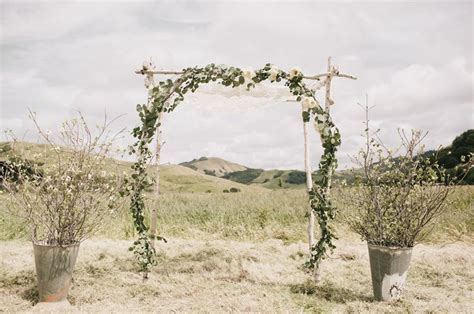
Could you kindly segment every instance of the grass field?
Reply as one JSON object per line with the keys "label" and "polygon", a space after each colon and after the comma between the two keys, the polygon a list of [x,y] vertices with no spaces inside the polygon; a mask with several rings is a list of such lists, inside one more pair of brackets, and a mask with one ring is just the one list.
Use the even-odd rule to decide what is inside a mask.
{"label": "grass field", "polygon": [[[301,267],[307,257],[306,226],[307,197],[304,189],[267,189],[257,185],[245,185],[200,173],[182,166],[168,165],[161,168],[161,196],[157,202],[149,194],[148,205],[158,208],[158,233],[167,238],[168,243],[159,243],[159,264],[154,268],[149,280],[143,285],[128,247],[135,235],[126,200],[116,216],[104,222],[104,227],[91,239],[82,243],[69,300],[74,306],[73,310],[91,312],[156,311],[196,311],[333,312],[473,312],[472,301],[474,297],[474,187],[458,187],[450,199],[452,204],[447,212],[435,222],[432,234],[414,249],[406,293],[401,301],[386,304],[373,301],[366,244],[344,224],[344,207],[335,223],[338,236],[337,248],[322,266],[323,282],[316,286]],[[24,225],[16,218],[8,214],[9,204],[6,194],[0,194],[0,312],[30,311],[37,300],[36,282],[32,251]],[[222,193],[232,187],[240,189],[239,193]],[[119,171],[128,170],[128,163],[119,163]],[[332,198],[338,203],[336,188]]]}
{"label": "grass field", "polygon": [[[149,195],[148,207],[157,206],[158,214],[158,232],[164,236],[178,237],[185,239],[223,239],[249,241],[261,241],[269,239],[279,239],[287,243],[294,243],[298,241],[306,241],[306,225],[307,197],[304,190],[270,190],[258,187],[241,185],[208,175],[209,181],[202,181],[200,177],[185,175],[189,171],[194,174],[193,170],[181,166],[182,173],[176,172],[176,169],[165,169],[164,191],[157,204]],[[451,197],[452,207],[439,218],[426,242],[431,243],[443,243],[447,241],[472,241],[474,233],[474,187],[466,186],[456,188],[456,192]],[[107,221],[105,226],[96,236],[114,239],[129,239],[134,237],[134,230],[127,205],[128,199],[124,203],[117,216]],[[19,239],[26,239],[26,230],[19,221],[7,213],[7,195],[0,195],[0,240]],[[343,215],[339,215],[336,224],[345,237],[357,241],[358,237],[350,232],[342,219]],[[228,185],[243,188],[241,193],[222,193],[221,181]],[[337,205],[337,190],[333,190],[334,198]],[[214,192],[203,192],[214,187]],[[339,209],[344,214],[344,208]]]}
{"label": "grass field", "polygon": [[[220,188],[213,192],[193,192],[197,190],[204,190],[208,187],[206,182],[193,181],[186,176],[184,180],[190,184],[181,183],[182,188],[193,191],[178,193],[169,188],[170,192],[164,192],[157,204],[150,196],[148,206],[157,206],[158,214],[158,232],[164,236],[178,237],[185,239],[223,239],[249,241],[261,241],[269,239],[278,239],[288,243],[294,243],[298,241],[306,241],[306,225],[307,197],[304,190],[269,190],[262,188],[244,186],[244,191],[237,193],[221,193]],[[474,233],[474,187],[466,186],[456,188],[456,192],[451,197],[453,203],[449,210],[441,216],[433,227],[433,231],[424,242],[431,243],[443,243],[447,241],[472,241]],[[129,239],[134,237],[134,231],[126,200],[117,216],[106,222],[105,226],[96,236],[114,239]],[[26,230],[19,220],[7,214],[7,195],[1,195],[0,200],[0,240],[19,239],[26,239]],[[345,237],[357,241],[358,237],[350,232],[344,222],[340,214],[335,223]],[[334,196],[337,204],[337,190]],[[226,180],[210,177],[214,180]],[[227,184],[236,185],[233,181]],[[185,171],[193,171],[184,167]]]}
{"label": "grass field", "polygon": [[[366,246],[340,219],[336,222],[339,238],[337,248],[322,266],[324,279],[319,286],[314,285],[301,267],[306,258],[306,196],[304,190],[282,190],[248,189],[239,193],[203,192],[164,192],[159,203],[159,233],[168,238],[168,243],[159,243],[159,264],[154,268],[151,278],[142,287],[140,275],[136,273],[133,256],[127,250],[134,233],[126,206],[119,215],[106,223],[106,227],[93,238],[83,243],[75,273],[75,281],[69,298],[75,310],[92,312],[101,311],[190,311],[194,310],[219,311],[364,312],[473,312],[472,301],[474,297],[474,275],[473,210],[474,187],[460,187],[451,198],[455,201],[450,211],[441,217],[431,236],[422,244],[415,247],[406,294],[401,301],[386,304],[374,302],[371,296],[370,276]],[[7,312],[31,309],[37,298],[32,248],[20,223],[5,213],[6,197],[1,196],[0,238],[0,309]]]}

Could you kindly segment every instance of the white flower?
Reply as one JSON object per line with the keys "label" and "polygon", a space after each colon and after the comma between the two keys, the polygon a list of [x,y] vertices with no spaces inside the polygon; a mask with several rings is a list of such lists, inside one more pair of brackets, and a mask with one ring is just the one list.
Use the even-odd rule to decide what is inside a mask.
{"label": "white flower", "polygon": [[102,170],[104,171],[101,171],[100,175],[102,176],[100,177],[105,177],[106,175],[106,171]]}
{"label": "white flower", "polygon": [[268,73],[271,75],[269,76],[271,81],[275,81],[276,80],[279,73],[280,72],[276,67],[272,66]]}
{"label": "white flower", "polygon": [[316,100],[312,97],[304,97],[302,101],[303,110],[306,111],[307,111],[311,108],[313,108],[317,106],[318,104]]}
{"label": "white flower", "polygon": [[71,177],[70,176],[66,176],[65,180],[66,182],[70,182],[71,181]]}
{"label": "white flower", "polygon": [[315,128],[318,132],[319,133],[321,134],[325,126],[324,125],[324,124],[316,120],[314,122],[314,126]]}
{"label": "white flower", "polygon": [[244,69],[242,72],[242,74],[245,79],[249,81],[253,79],[256,75],[254,71],[251,69]]}
{"label": "white flower", "polygon": [[323,115],[318,116],[318,120],[324,123],[325,122],[328,120],[326,115],[323,114]]}
{"label": "white flower", "polygon": [[289,73],[289,78],[291,79],[302,74],[302,73],[301,69],[300,69],[296,67],[295,67],[291,69]]}

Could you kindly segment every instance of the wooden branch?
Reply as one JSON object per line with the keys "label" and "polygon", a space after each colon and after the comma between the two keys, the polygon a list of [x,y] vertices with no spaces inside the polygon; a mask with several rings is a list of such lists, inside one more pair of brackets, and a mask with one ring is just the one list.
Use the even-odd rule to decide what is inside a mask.
{"label": "wooden branch", "polygon": [[162,145],[161,140],[161,132],[160,127],[162,122],[163,116],[163,112],[159,112],[156,130],[156,136],[155,157],[154,166],[156,167],[155,172],[155,179],[154,194],[155,198],[152,206],[153,206],[151,214],[150,231],[151,236],[152,234],[151,244],[154,249],[156,249],[155,244],[157,224],[157,208],[159,203],[160,193],[160,165],[161,149]]}
{"label": "wooden branch", "polygon": [[304,76],[302,77],[306,79],[319,80],[319,78],[330,76],[335,77],[349,78],[347,79],[357,80],[357,77],[348,74],[340,73],[338,71],[332,74],[330,72],[319,74],[312,76]]}
{"label": "wooden branch", "polygon": [[328,66],[327,70],[330,75],[328,75],[325,86],[325,109],[329,114],[330,108],[330,107],[332,104],[332,100],[330,96],[331,85],[331,81],[333,76],[333,68],[331,62],[331,57],[328,57]]}
{"label": "wooden branch", "polygon": [[[306,176],[306,185],[308,193],[312,191],[313,187],[313,183],[311,171],[310,152],[309,142],[308,137],[308,128],[309,122],[303,122],[304,140],[304,160]],[[312,248],[315,244],[314,230],[315,216],[310,204],[308,202],[308,224],[307,228],[309,249],[310,255]]]}
{"label": "wooden branch", "polygon": [[[347,74],[336,72],[334,73],[328,72],[324,73],[318,74],[311,76],[303,76],[304,79],[315,80],[320,80],[320,78],[327,77],[327,76],[338,77],[346,78],[350,79],[357,80],[357,77]],[[142,69],[140,70],[136,70],[135,73],[138,74],[142,75],[151,74],[172,75],[180,75],[185,73],[182,71],[166,71],[148,70]]]}
{"label": "wooden branch", "polygon": [[177,75],[184,74],[184,72],[180,71],[155,71],[140,69],[142,70],[136,70],[135,73],[138,74],[144,75],[149,74],[155,74],[172,75]]}

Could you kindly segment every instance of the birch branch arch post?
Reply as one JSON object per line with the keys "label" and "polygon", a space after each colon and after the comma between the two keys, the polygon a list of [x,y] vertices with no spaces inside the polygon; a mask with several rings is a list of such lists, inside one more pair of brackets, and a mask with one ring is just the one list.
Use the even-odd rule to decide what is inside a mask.
{"label": "birch branch arch post", "polygon": [[[248,91],[263,81],[283,82],[295,99],[302,104],[302,116],[304,128],[305,152],[305,167],[307,175],[307,186],[309,201],[309,213],[308,238],[310,246],[309,259],[305,265],[317,273],[321,260],[325,257],[327,250],[335,248],[333,241],[336,237],[330,223],[335,215],[335,209],[331,202],[330,195],[331,178],[337,166],[336,152],[341,142],[341,137],[329,114],[329,106],[334,103],[330,97],[330,84],[333,77],[356,79],[354,76],[341,73],[331,64],[329,59],[328,72],[311,76],[304,76],[300,69],[294,68],[286,72],[271,64],[267,64],[259,70],[242,69],[230,66],[210,64],[204,67],[194,67],[186,68],[181,71],[157,71],[151,62],[145,62],[142,68],[134,73],[145,76],[145,86],[148,91],[148,103],[136,105],[141,124],[133,129],[132,134],[137,140],[130,148],[130,154],[137,154],[137,160],[132,167],[133,171],[128,189],[131,198],[130,207],[138,238],[130,249],[134,252],[140,270],[146,279],[152,266],[156,264],[155,253],[155,239],[166,240],[156,234],[156,207],[151,210],[151,226],[147,226],[144,219],[146,210],[144,192],[155,183],[154,191],[156,200],[159,196],[159,166],[161,143],[160,129],[163,114],[172,112],[183,99],[186,93],[196,91],[200,85],[212,82],[233,88],[245,86]],[[323,151],[319,165],[321,177],[314,185],[311,177],[308,135],[308,127],[311,120],[322,141]],[[321,107],[316,98],[316,91],[324,86],[326,89],[325,108]],[[313,232],[314,216],[316,216],[320,229],[320,238],[316,243]],[[153,79],[155,74],[178,76],[173,80],[169,79],[157,82]],[[313,90],[305,84],[303,80],[316,80],[318,84]],[[153,161],[156,175],[154,179],[146,170]],[[150,145],[156,136],[155,153],[150,149]]]}

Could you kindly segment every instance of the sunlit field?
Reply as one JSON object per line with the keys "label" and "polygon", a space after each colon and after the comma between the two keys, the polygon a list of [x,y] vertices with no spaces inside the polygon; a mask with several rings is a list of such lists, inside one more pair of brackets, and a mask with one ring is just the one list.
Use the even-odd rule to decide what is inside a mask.
{"label": "sunlit field", "polygon": [[[366,244],[350,231],[340,215],[336,223],[339,237],[337,248],[322,265],[323,282],[316,286],[309,275],[302,271],[302,265],[307,257],[306,230],[306,196],[304,190],[268,190],[250,187],[245,191],[237,193],[207,192],[164,192],[158,204],[158,232],[169,241],[159,243],[159,261],[145,285],[137,271],[134,257],[128,248],[135,235],[126,203],[115,218],[107,222],[100,232],[82,244],[69,298],[76,310],[93,312],[134,310],[147,311],[185,311],[206,309],[210,311],[324,311],[401,312],[412,311],[471,312],[474,287],[474,246],[473,242],[474,216],[472,208],[474,197],[474,187],[458,187],[451,197],[453,204],[450,210],[438,219],[429,238],[415,247],[406,292],[402,300],[386,304],[373,301]],[[6,312],[31,309],[38,299],[31,243],[26,239],[26,231],[15,218],[5,215],[7,198],[4,194],[1,198],[0,243],[0,302]]]}
{"label": "sunlit field", "polygon": [[[158,214],[158,233],[166,237],[177,237],[185,239],[222,239],[252,241],[264,241],[270,239],[279,239],[288,244],[306,240],[306,226],[307,198],[305,190],[269,190],[258,187],[247,187],[247,190],[238,193],[206,192],[163,192],[156,206],[150,193],[148,207],[157,206]],[[474,233],[474,186],[458,186],[450,198],[451,208],[432,224],[432,233],[424,240],[428,243],[443,243],[449,241],[472,241]],[[128,200],[124,200],[123,206],[115,217],[108,221],[95,237],[118,239],[133,239],[135,234],[128,208]],[[1,240],[26,239],[26,228],[15,217],[7,214],[8,199],[6,195],[1,195],[1,201],[0,234]],[[348,211],[338,205],[339,213],[336,222],[340,230],[339,237],[357,240],[357,236],[349,231],[342,218]],[[334,190],[334,199],[337,205],[337,190]],[[199,183],[193,185],[192,189],[199,189]]]}

